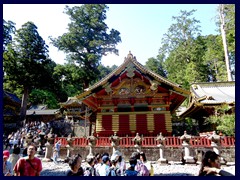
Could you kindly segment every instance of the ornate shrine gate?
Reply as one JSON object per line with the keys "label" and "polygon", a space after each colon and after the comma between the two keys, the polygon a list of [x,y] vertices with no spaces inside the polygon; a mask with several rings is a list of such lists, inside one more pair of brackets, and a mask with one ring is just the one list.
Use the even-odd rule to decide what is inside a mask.
{"label": "ornate shrine gate", "polygon": [[172,115],[175,111],[186,98],[186,96],[190,94],[190,92],[181,88],[178,84],[174,83],[151,71],[139,63],[133,55],[129,53],[122,65],[121,65],[104,78],[97,83],[90,87],[83,93],[77,96],[77,97],[92,110],[95,118],[90,118],[91,124],[95,124],[94,133],[100,136],[107,136],[111,135],[116,131],[119,136],[132,136],[138,133],[145,136],[155,136],[161,132],[164,135],[171,135],[172,131],[172,123],[171,119]]}

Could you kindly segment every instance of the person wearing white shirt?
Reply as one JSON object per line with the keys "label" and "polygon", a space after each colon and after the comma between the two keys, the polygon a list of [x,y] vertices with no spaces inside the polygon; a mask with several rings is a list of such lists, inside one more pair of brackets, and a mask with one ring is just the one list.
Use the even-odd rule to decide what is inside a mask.
{"label": "person wearing white shirt", "polygon": [[102,159],[103,163],[101,167],[99,169],[99,175],[102,176],[108,176],[110,171],[110,165],[109,167],[110,161],[110,160],[108,156],[103,156]]}

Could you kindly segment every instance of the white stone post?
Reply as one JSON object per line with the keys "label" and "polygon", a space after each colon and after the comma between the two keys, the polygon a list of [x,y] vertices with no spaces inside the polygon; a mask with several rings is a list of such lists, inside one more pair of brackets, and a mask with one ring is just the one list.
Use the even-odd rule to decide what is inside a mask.
{"label": "white stone post", "polygon": [[139,137],[139,133],[136,133],[136,136],[131,140],[134,141],[135,145],[133,146],[135,147],[137,152],[141,152],[141,146],[143,138],[140,136]]}
{"label": "white stone post", "polygon": [[45,145],[46,149],[45,152],[45,156],[43,160],[45,162],[50,162],[51,160],[51,159],[53,152],[53,147],[48,141]]}
{"label": "white stone post", "polygon": [[222,164],[226,164],[225,160],[221,156],[219,148],[221,136],[216,134],[215,130],[214,132],[213,130],[213,134],[209,136],[208,140],[209,138],[211,141],[211,145],[213,149],[214,152],[219,155],[220,159],[220,163]]}
{"label": "white stone post", "polygon": [[163,143],[165,140],[164,136],[163,138],[161,131],[158,137],[157,135],[156,141],[159,141],[159,144],[156,146],[159,147],[159,151],[160,159],[159,157],[158,161],[160,164],[165,163],[166,163],[167,160],[164,158],[164,147]]}
{"label": "white stone post", "polygon": [[89,155],[88,153],[87,157],[94,157],[92,151],[92,147],[94,147],[96,145],[97,137],[94,136],[92,131],[92,135],[87,137],[88,141],[89,141],[88,145],[89,149]]}
{"label": "white stone post", "polygon": [[182,145],[184,148],[184,159],[186,163],[195,163],[195,161],[193,157],[191,156],[190,155],[190,148],[189,141],[191,138],[191,136],[186,133],[188,132],[184,131],[184,135],[183,135],[179,138],[183,140]]}
{"label": "white stone post", "polygon": [[109,138],[111,141],[111,145],[113,148],[113,153],[111,154],[114,154],[117,149],[117,148],[119,145],[119,140],[122,139],[118,137],[116,132],[114,132],[114,135],[109,137]]}

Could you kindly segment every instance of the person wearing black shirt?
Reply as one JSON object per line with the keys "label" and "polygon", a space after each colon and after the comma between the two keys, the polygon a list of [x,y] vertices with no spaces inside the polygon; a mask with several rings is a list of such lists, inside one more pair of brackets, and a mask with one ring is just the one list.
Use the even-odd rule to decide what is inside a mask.
{"label": "person wearing black shirt", "polygon": [[82,159],[82,158],[80,154],[76,154],[78,155],[74,155],[73,158],[71,158],[69,162],[70,170],[68,170],[66,176],[83,176],[83,168],[81,167]]}

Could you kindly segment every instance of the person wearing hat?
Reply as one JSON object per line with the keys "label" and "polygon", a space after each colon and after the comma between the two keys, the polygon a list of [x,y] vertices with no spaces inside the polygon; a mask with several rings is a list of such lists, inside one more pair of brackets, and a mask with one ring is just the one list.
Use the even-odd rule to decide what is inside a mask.
{"label": "person wearing hat", "polygon": [[108,156],[106,155],[105,154],[102,158],[103,163],[101,167],[99,169],[99,175],[102,176],[108,176],[110,172],[110,168],[109,163],[110,165],[110,160]]}
{"label": "person wearing hat", "polygon": [[123,176],[126,169],[126,165],[125,161],[122,156],[122,153],[119,151],[117,150],[113,153],[116,154],[118,157],[118,161],[116,166],[117,166],[118,169],[119,167],[121,174],[121,176]]}
{"label": "person wearing hat", "polygon": [[12,176],[13,174],[12,167],[12,163],[8,161],[10,154],[11,153],[7,150],[4,150],[3,153],[3,176]]}
{"label": "person wearing hat", "polygon": [[110,161],[111,160],[112,167],[111,165],[110,170],[111,176],[121,176],[121,172],[119,168],[117,166],[118,161],[119,157],[117,154],[113,154],[111,157]]}

